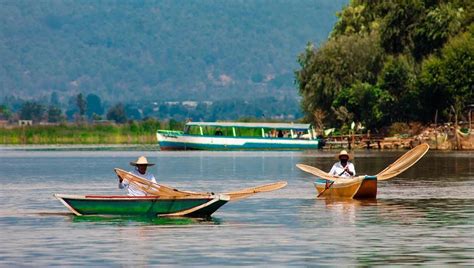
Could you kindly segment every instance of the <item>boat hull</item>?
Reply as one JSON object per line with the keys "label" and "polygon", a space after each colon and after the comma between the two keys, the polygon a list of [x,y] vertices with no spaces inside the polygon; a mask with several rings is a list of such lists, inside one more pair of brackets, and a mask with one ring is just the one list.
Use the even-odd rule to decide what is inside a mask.
{"label": "boat hull", "polygon": [[288,138],[276,138],[242,137],[212,136],[187,135],[185,134],[181,135],[157,133],[158,142],[161,150],[304,150],[317,149],[321,148],[321,144],[319,140],[296,139]]}
{"label": "boat hull", "polygon": [[229,201],[229,197],[225,195],[211,195],[207,198],[179,197],[181,198],[163,198],[151,196],[136,197],[134,196],[89,196],[67,195],[56,194],[55,197],[59,199],[63,204],[75,214],[80,216],[85,215],[124,215],[157,216],[179,216],[202,217],[208,217],[223,205]]}
{"label": "boat hull", "polygon": [[360,177],[350,178],[349,179],[335,182],[331,185],[332,180],[327,183],[327,180],[323,179],[317,179],[314,183],[316,189],[321,198],[331,198],[354,199],[375,199],[377,194],[377,176],[358,176]]}

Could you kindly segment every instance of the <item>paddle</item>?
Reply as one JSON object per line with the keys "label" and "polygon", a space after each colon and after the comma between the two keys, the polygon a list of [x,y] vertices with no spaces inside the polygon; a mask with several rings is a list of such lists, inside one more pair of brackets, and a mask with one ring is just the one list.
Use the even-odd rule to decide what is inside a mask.
{"label": "paddle", "polygon": [[255,187],[248,188],[240,190],[224,193],[224,194],[229,196],[231,201],[239,200],[245,198],[246,198],[255,194],[263,192],[268,192],[277,190],[283,188],[287,185],[287,181],[279,181],[281,182],[272,183]]}
{"label": "paddle", "polygon": [[334,181],[343,180],[343,179],[339,177],[334,175],[330,175],[330,174],[323,171],[315,167],[303,164],[296,164],[297,167],[302,170],[306,172],[314,175],[317,177],[328,180]]}
{"label": "paddle", "polygon": [[[410,150],[403,155],[390,165],[386,168],[377,174],[377,180],[387,180],[392,178],[398,175],[406,170],[412,166],[424,156],[429,149],[429,144],[423,143]],[[337,181],[343,180],[345,179],[335,176],[331,175],[315,167],[310,166],[302,164],[295,165],[300,169],[306,172],[314,175],[320,178],[328,180]]]}
{"label": "paddle", "polygon": [[328,185],[327,186],[328,181],[326,181],[326,186],[324,190],[320,192],[317,196],[318,198],[323,195],[326,190],[327,190],[333,185],[335,181],[333,181]]}
{"label": "paddle", "polygon": [[[170,197],[199,197],[208,196],[212,194],[211,193],[184,191],[176,189],[160,184],[154,183],[145,179],[139,177],[126,171],[117,168],[114,169],[118,176],[122,178],[148,194],[150,195],[154,195]],[[239,200],[257,194],[257,193],[273,191],[280,189],[286,186],[288,182],[282,181],[280,182],[272,183],[255,187],[253,187],[225,193],[224,194],[229,196],[231,201]]]}

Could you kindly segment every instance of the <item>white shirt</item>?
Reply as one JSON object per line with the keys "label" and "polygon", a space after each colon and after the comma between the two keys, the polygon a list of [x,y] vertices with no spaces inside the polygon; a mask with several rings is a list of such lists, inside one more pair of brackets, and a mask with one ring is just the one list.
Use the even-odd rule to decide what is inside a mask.
{"label": "white shirt", "polygon": [[350,175],[347,171],[344,171],[345,169],[340,162],[338,162],[334,164],[329,173],[331,175],[333,175],[343,177],[348,177],[355,176],[356,174],[354,165],[350,162],[347,162],[346,166],[350,172],[351,171],[353,174],[354,175]]}
{"label": "white shirt", "polygon": [[[133,184],[131,184],[127,181],[123,179],[122,183],[119,183],[119,188],[122,189],[127,189],[128,191],[128,195],[131,196],[147,196],[146,192],[142,191]],[[144,174],[139,173],[138,170],[134,170],[129,173],[148,180],[152,182],[157,183],[155,178],[153,174],[147,172]]]}

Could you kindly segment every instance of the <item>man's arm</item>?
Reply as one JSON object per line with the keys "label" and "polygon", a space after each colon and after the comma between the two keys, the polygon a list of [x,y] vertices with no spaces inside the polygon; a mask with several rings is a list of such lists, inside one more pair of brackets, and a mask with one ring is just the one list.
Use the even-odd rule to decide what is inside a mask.
{"label": "man's arm", "polygon": [[329,173],[331,175],[338,175],[336,169],[337,169],[336,164],[334,164],[331,169]]}
{"label": "man's arm", "polygon": [[351,176],[355,176],[356,174],[355,167],[352,162],[351,164],[350,162],[349,169],[352,173]]}
{"label": "man's arm", "polygon": [[128,183],[122,181],[124,180],[119,176],[118,177],[119,183],[118,187],[120,188],[118,189],[123,189],[127,187],[128,187]]}
{"label": "man's arm", "polygon": [[355,169],[353,164],[352,163],[348,163],[344,169],[344,172],[342,173],[346,172],[351,176],[355,176]]}

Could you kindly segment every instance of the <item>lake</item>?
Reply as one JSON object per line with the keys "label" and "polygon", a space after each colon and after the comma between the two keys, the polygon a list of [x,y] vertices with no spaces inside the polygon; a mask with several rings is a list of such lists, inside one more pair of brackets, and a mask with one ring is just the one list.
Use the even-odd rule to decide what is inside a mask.
{"label": "lake", "polygon": [[[45,150],[16,149],[1,147],[0,155],[0,266],[144,266],[157,265],[200,266],[313,266],[426,265],[474,265],[474,152],[430,152],[411,169],[391,180],[379,182],[377,201],[336,201],[317,200],[312,176],[297,169],[294,164],[302,163],[328,170],[335,161],[335,151],[291,152],[175,152],[145,151],[115,148],[111,150],[77,149]],[[158,164],[150,168],[160,183],[187,190],[220,192],[239,189],[282,180],[288,181],[288,187],[275,192],[263,193],[247,199],[226,204],[208,220],[183,218],[179,219],[126,217],[75,217],[54,197],[53,193],[82,194],[124,194],[118,187],[113,168],[131,169],[128,163],[140,155],[146,155],[151,162]],[[354,163],[358,174],[375,174],[394,161],[404,151],[357,151]]]}

